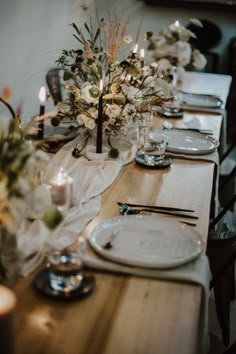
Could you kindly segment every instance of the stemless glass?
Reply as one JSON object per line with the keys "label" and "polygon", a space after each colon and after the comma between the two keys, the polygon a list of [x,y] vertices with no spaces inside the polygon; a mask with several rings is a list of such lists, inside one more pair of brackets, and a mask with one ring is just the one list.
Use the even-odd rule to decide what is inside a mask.
{"label": "stemless glass", "polygon": [[167,138],[165,134],[161,131],[159,131],[155,133],[155,140],[151,139],[148,134],[145,135],[144,148],[143,147],[144,155],[144,160],[146,164],[151,166],[160,165],[163,163],[165,157],[165,153],[167,142]]}
{"label": "stemless glass", "polygon": [[83,278],[83,258],[86,248],[86,242],[83,237],[79,237],[77,250],[72,250],[68,249],[58,250],[53,251],[48,255],[49,269],[49,276],[50,286],[55,290],[61,292],[67,293],[79,288],[82,282]]}

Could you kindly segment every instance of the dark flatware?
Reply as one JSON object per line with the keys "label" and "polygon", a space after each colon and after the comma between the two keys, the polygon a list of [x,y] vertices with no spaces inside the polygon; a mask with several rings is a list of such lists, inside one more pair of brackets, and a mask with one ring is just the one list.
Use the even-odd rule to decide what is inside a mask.
{"label": "dark flatware", "polygon": [[138,209],[128,207],[128,208],[123,207],[123,208],[120,209],[120,213],[123,215],[127,215],[138,214],[142,212],[158,213],[161,214],[178,217],[192,219],[198,219],[198,217],[197,216],[182,214],[174,212],[164,211],[155,209],[155,210],[150,209],[146,208]]}
{"label": "dark flatware", "polygon": [[177,211],[178,212],[195,212],[194,210],[186,209],[177,208],[173,207],[158,206],[146,205],[136,204],[120,202],[117,202],[118,205],[122,207],[132,207],[145,208],[149,208],[153,210],[174,211],[173,212]]}

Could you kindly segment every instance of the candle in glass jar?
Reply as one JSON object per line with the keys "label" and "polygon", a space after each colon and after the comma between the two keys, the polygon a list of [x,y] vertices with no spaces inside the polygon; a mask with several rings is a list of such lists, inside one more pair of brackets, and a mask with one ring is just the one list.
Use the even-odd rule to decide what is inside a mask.
{"label": "candle in glass jar", "polygon": [[1,353],[8,354],[13,354],[14,352],[14,343],[13,322],[13,313],[16,303],[16,297],[12,291],[6,287],[0,285],[0,345]]}
{"label": "candle in glass jar", "polygon": [[56,205],[62,206],[62,205],[66,204],[67,200],[67,176],[62,167],[59,171],[50,181],[51,191],[52,202]]}

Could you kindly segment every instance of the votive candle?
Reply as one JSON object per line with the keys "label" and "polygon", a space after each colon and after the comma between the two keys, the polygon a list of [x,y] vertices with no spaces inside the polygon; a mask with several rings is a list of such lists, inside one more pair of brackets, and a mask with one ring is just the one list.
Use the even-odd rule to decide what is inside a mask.
{"label": "votive candle", "polygon": [[61,206],[67,203],[67,176],[62,167],[59,171],[55,176],[54,175],[50,181],[52,203],[54,203],[56,205]]}

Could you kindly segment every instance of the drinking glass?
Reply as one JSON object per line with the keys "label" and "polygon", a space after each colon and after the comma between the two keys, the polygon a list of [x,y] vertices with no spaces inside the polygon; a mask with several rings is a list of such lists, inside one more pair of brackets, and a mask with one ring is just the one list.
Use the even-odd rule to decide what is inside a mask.
{"label": "drinking glass", "polygon": [[150,138],[148,134],[145,135],[144,148],[143,146],[144,159],[145,163],[151,166],[157,165],[161,165],[163,162],[165,157],[165,153],[167,142],[167,138],[165,134],[161,131],[159,132],[155,132],[155,140]]}
{"label": "drinking glass", "polygon": [[77,250],[64,249],[62,250],[55,250],[48,254],[49,277],[50,285],[54,290],[61,292],[66,293],[70,292],[79,288],[83,280],[83,258],[86,248],[86,242],[83,237],[79,237]]}

